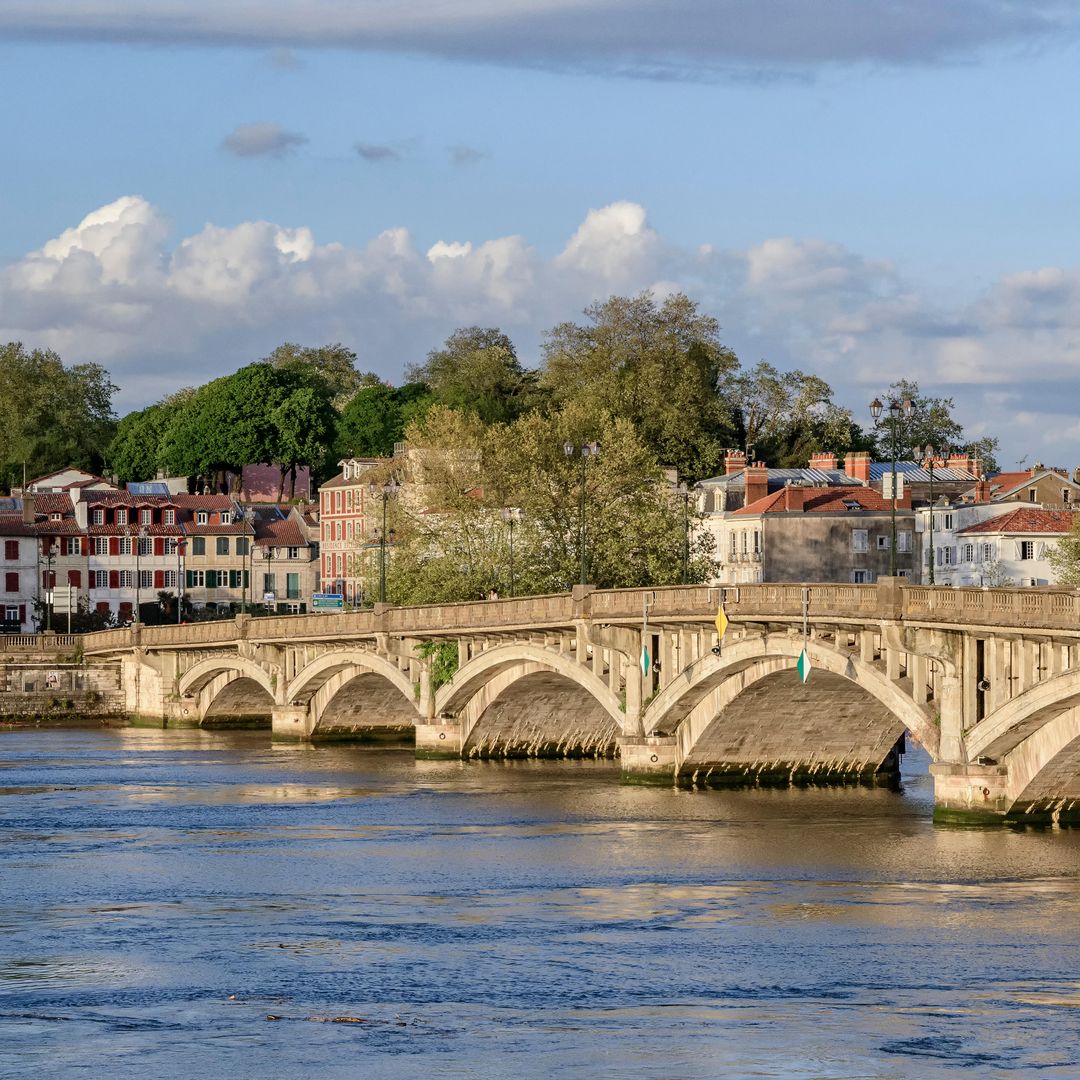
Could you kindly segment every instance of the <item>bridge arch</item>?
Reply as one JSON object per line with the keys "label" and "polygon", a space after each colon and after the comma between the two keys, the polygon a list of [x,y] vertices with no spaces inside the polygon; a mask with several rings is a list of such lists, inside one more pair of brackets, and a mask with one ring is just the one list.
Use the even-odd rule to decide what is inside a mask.
{"label": "bridge arch", "polygon": [[1067,672],[1039,683],[1009,700],[967,732],[966,743],[969,759],[976,760],[981,757],[1001,757],[1059,714],[1080,704],[1080,669]]}
{"label": "bridge arch", "polygon": [[180,677],[177,688],[182,698],[194,697],[197,703],[198,715],[202,726],[269,726],[273,709],[278,700],[276,677],[254,661],[237,655],[211,657],[196,664]]}
{"label": "bridge arch", "polygon": [[306,706],[311,712],[313,737],[332,738],[355,737],[387,737],[410,738],[418,718],[417,688],[393,662],[372,652],[360,649],[342,649],[321,654],[300,670],[285,689],[285,704]]}
{"label": "bridge arch", "polygon": [[555,756],[613,756],[624,717],[619,699],[604,680],[573,657],[536,646],[516,644],[487,649],[465,664],[436,695],[435,710],[438,716],[456,715],[462,723],[461,742],[463,756],[496,757]]}
{"label": "bridge arch", "polygon": [[643,719],[647,734],[668,733],[676,738],[676,771],[752,782],[756,778],[800,775],[871,776],[906,729],[936,758],[940,732],[929,710],[917,705],[903,685],[888,678],[880,667],[811,638],[804,644],[813,668],[808,683],[803,686],[793,671],[804,641],[784,633],[745,639],[725,647],[721,656],[704,656],[665,688],[650,704]]}

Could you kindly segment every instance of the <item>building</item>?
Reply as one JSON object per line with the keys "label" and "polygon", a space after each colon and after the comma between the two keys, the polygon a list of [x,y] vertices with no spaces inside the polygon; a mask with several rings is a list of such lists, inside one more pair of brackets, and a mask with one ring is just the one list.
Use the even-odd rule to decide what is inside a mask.
{"label": "building", "polygon": [[254,530],[240,506],[227,494],[177,495],[168,500],[176,508],[184,539],[183,561],[185,598],[196,609],[204,608],[225,613],[250,606],[252,602],[251,575],[251,558]]}
{"label": "building", "polygon": [[[878,492],[868,487],[838,486],[811,487],[790,482],[781,490],[768,494],[729,514],[719,525],[719,582],[732,584],[764,582],[847,582],[865,585],[890,572],[892,504]],[[908,496],[897,502],[897,576],[910,577],[914,574],[914,520]]]}
{"label": "building", "polygon": [[1080,485],[1075,474],[1072,479],[1064,468],[1049,468],[1038,463],[1027,470],[999,473],[989,479],[988,499],[1004,504],[1021,502],[1040,505],[1045,508],[1066,508],[1080,503]]}
{"label": "building", "polygon": [[1055,583],[1055,575],[1048,557],[1059,539],[1071,531],[1076,511],[1047,509],[1026,506],[1014,508],[958,530],[955,545],[941,545],[939,550],[949,564],[955,567],[951,583],[958,585],[1018,586],[1047,586]]}
{"label": "building", "polygon": [[2,613],[4,633],[32,633],[36,628],[34,602],[39,594],[38,574],[40,565],[40,543],[35,524],[24,519],[22,498],[0,498],[0,552],[3,556],[2,569],[3,578]]}
{"label": "building", "polygon": [[350,458],[339,462],[341,472],[321,486],[319,506],[319,543],[322,589],[327,592],[340,593],[348,604],[363,603],[364,574],[363,559],[364,545],[378,541],[383,503],[382,491],[369,492],[373,469],[388,465],[388,459],[370,459]]}
{"label": "building", "polygon": [[309,509],[293,506],[287,511],[277,506],[256,507],[253,519],[255,534],[252,562],[257,601],[272,607],[280,614],[302,613],[311,610],[312,595],[320,590],[320,568],[319,523]]}

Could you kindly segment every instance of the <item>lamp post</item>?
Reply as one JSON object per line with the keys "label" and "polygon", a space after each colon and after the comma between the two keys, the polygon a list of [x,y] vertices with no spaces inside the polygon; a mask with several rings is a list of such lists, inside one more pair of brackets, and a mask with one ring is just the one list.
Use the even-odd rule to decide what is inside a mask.
{"label": "lamp post", "polygon": [[[381,530],[377,529],[380,549],[380,580],[379,603],[386,603],[386,547],[388,535],[387,528],[387,501],[399,490],[400,484],[392,477],[380,487],[374,484],[368,484],[368,494],[381,496],[382,502],[382,525]],[[389,534],[390,543],[394,541],[392,529]]]}
{"label": "lamp post", "polygon": [[141,591],[141,552],[142,542],[148,535],[144,526],[140,525],[135,538],[136,568],[135,601],[134,622],[136,626],[140,623]]}
{"label": "lamp post", "polygon": [[579,453],[581,460],[581,476],[579,500],[579,531],[578,542],[580,561],[580,585],[587,584],[586,534],[585,523],[586,473],[587,462],[590,457],[596,457],[599,453],[599,444],[595,441],[578,447],[568,441],[563,446],[565,456],[570,459]]}
{"label": "lamp post", "polygon": [[[255,509],[249,506],[244,512],[244,522],[252,528],[251,536],[245,538],[247,542],[246,560],[248,576],[246,588],[242,579],[241,583],[241,614],[246,613],[248,593],[252,588],[252,581],[253,571],[252,562],[255,533],[254,525],[256,514]],[[255,606],[252,597],[251,606]]]}
{"label": "lamp post", "polygon": [[513,597],[515,593],[514,560],[514,526],[522,520],[523,515],[520,508],[503,508],[500,513],[502,520],[508,525],[509,533],[509,596]]}
{"label": "lamp post", "polygon": [[683,526],[682,566],[681,573],[681,583],[685,586],[688,582],[689,558],[689,516],[688,509],[691,493],[685,481],[679,483],[676,490],[684,505]]}
{"label": "lamp post", "polygon": [[46,539],[49,546],[45,550],[46,566],[46,571],[44,582],[47,594],[45,607],[46,613],[46,632],[51,632],[51,623],[54,587],[52,565],[58,554],[58,547],[51,537]]}
{"label": "lamp post", "polygon": [[186,540],[182,539],[176,543],[177,563],[177,620],[178,626],[182,621],[184,586],[183,559],[186,550]]}
{"label": "lamp post", "polygon": [[[885,421],[890,431],[892,472],[891,499],[891,515],[890,576],[896,576],[897,548],[896,511],[897,507],[897,464],[903,421],[911,417],[914,405],[909,397],[901,400],[890,399],[888,407],[888,415]],[[884,407],[881,401],[875,397],[869,407],[876,427],[882,417]]]}
{"label": "lamp post", "polygon": [[[269,569],[274,558],[274,550],[272,544],[264,548],[262,553],[266,568],[265,574],[269,576]],[[264,577],[264,605],[269,606],[269,602],[265,599],[268,595],[275,599],[275,594],[276,590],[269,590],[265,588],[266,582]]]}
{"label": "lamp post", "polygon": [[933,586],[935,582],[934,514],[934,459],[935,449],[929,442],[924,449],[929,471],[929,501],[930,505],[929,518],[929,585]]}

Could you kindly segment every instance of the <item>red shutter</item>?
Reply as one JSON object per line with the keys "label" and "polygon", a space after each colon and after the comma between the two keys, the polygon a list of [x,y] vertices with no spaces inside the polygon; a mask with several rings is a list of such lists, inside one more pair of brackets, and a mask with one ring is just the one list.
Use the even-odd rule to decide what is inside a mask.
{"label": "red shutter", "polygon": [[164,537],[154,537],[154,552],[155,556],[162,556],[165,554],[164,547]]}
{"label": "red shutter", "polygon": [[96,610],[100,613],[107,614],[111,611],[109,603],[106,601],[100,601],[96,603]]}
{"label": "red shutter", "polygon": [[109,573],[109,589],[118,589],[120,576],[118,570],[111,570]]}
{"label": "red shutter", "polygon": [[116,556],[120,555],[119,537],[114,536],[109,538],[109,552],[110,556]]}
{"label": "red shutter", "polygon": [[89,553],[89,538],[85,536],[78,537],[79,551],[77,552],[83,556],[87,556]]}
{"label": "red shutter", "polygon": [[18,558],[18,540],[7,540],[5,543],[5,558],[10,561],[16,561]]}
{"label": "red shutter", "polygon": [[7,572],[5,576],[5,588],[7,592],[19,592],[19,577],[18,573]]}
{"label": "red shutter", "polygon": [[68,570],[68,584],[75,587],[81,587],[81,571],[77,570]]}
{"label": "red shutter", "polygon": [[165,585],[164,578],[164,571],[155,569],[153,579],[153,587],[158,590],[163,589]]}
{"label": "red shutter", "polygon": [[19,617],[20,625],[26,622],[26,605],[19,605]]}

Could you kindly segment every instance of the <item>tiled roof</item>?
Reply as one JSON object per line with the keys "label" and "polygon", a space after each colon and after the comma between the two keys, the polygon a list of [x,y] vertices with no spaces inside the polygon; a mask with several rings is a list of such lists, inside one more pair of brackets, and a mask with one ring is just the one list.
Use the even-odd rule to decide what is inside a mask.
{"label": "tiled roof", "polygon": [[[875,489],[859,487],[794,488],[802,502],[799,509],[790,512],[819,513],[871,511],[876,512],[891,510],[891,500],[883,498]],[[732,516],[743,516],[785,512],[785,492],[782,488],[734,512]],[[898,509],[909,509],[906,498],[898,501]]]}
{"label": "tiled roof", "polygon": [[217,494],[179,494],[171,497],[174,505],[191,510],[218,510],[231,508],[234,501],[232,497],[226,494],[215,493]]}
{"label": "tiled roof", "polygon": [[1072,511],[1046,510],[1035,507],[1023,507],[1008,513],[993,517],[958,531],[957,535],[965,535],[982,533],[1009,534],[1062,534],[1070,532],[1077,513]]}
{"label": "tiled roof", "polygon": [[111,490],[90,490],[81,492],[81,499],[90,505],[118,506],[122,507],[155,506],[176,507],[180,505],[173,496],[137,496],[125,491]]}
{"label": "tiled roof", "polygon": [[57,493],[33,494],[35,512],[40,514],[61,513],[68,515],[74,515],[74,508],[70,495]]}
{"label": "tiled roof", "polygon": [[291,516],[270,520],[257,519],[256,539],[255,544],[260,547],[304,547],[308,545],[308,540],[297,521]]}
{"label": "tiled roof", "polygon": [[35,526],[24,522],[21,514],[0,513],[0,536],[8,537],[15,536],[35,536],[39,534]]}

